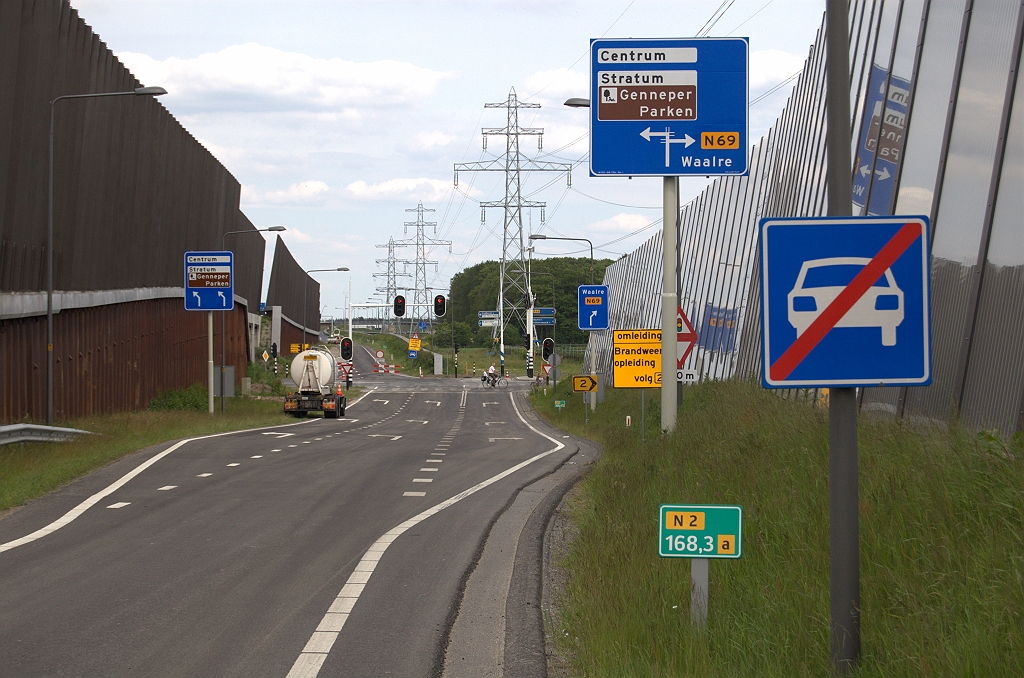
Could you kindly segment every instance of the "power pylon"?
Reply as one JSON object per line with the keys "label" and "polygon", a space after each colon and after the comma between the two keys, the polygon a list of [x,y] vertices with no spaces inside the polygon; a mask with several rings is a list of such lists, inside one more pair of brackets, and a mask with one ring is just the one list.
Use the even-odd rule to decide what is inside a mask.
{"label": "power pylon", "polygon": [[391,303],[398,292],[398,277],[409,277],[407,273],[397,271],[397,263],[406,263],[396,259],[395,250],[399,245],[393,238],[389,238],[389,243],[381,245],[376,245],[377,248],[386,248],[388,252],[387,258],[375,260],[378,265],[385,264],[386,268],[384,273],[377,273],[373,274],[373,278],[385,278],[385,286],[375,288],[377,292],[382,292],[385,296],[385,303]]}
{"label": "power pylon", "polygon": [[523,155],[520,150],[520,136],[537,136],[538,150],[542,150],[543,128],[521,128],[518,119],[518,109],[523,108],[541,108],[539,104],[521,102],[512,88],[505,102],[485,104],[485,108],[506,108],[507,122],[504,128],[482,128],[483,150],[487,149],[488,136],[506,136],[506,150],[504,154],[488,161],[455,164],[455,186],[460,171],[499,171],[505,173],[505,200],[480,203],[482,221],[486,220],[486,207],[500,207],[504,208],[504,224],[498,301],[501,373],[505,372],[505,346],[504,337],[506,322],[515,322],[529,338],[527,353],[528,376],[532,376],[534,338],[532,315],[533,297],[526,254],[527,248],[523,234],[523,208],[540,208],[542,224],[545,203],[522,199],[522,172],[565,172],[570,186],[572,164],[539,161]]}
{"label": "power pylon", "polygon": [[433,317],[427,305],[432,301],[427,279],[426,265],[434,264],[436,273],[438,261],[427,260],[428,251],[440,246],[447,246],[451,252],[451,241],[441,240],[425,235],[426,227],[432,227],[436,236],[436,222],[426,222],[424,216],[426,212],[434,212],[434,209],[425,208],[420,200],[416,208],[404,210],[416,213],[416,222],[404,222],[405,234],[408,234],[410,226],[415,228],[415,237],[393,242],[397,246],[415,246],[415,260],[402,262],[414,266],[414,284],[412,289],[413,297],[409,315],[411,329],[416,321],[425,319],[432,325]]}

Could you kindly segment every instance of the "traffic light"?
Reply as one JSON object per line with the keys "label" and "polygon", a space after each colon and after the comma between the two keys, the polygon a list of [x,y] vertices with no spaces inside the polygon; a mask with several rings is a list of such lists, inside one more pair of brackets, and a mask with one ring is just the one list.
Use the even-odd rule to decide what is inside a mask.
{"label": "traffic light", "polygon": [[435,316],[441,317],[445,315],[446,311],[446,300],[445,296],[440,294],[435,296],[433,301],[434,307],[434,312]]}
{"label": "traffic light", "polygon": [[270,351],[271,357],[276,358],[278,357],[278,348],[276,343],[272,343],[270,347]]}
{"label": "traffic light", "polygon": [[457,355],[459,351],[459,346],[456,342],[454,345],[454,353]]}
{"label": "traffic light", "polygon": [[554,339],[550,337],[543,340],[542,354],[545,361],[549,359],[554,352],[555,344]]}
{"label": "traffic light", "polygon": [[401,317],[405,315],[405,297],[401,295],[396,295],[393,302],[393,312],[396,317]]}
{"label": "traffic light", "polygon": [[341,358],[346,361],[352,360],[353,352],[353,344],[352,339],[348,337],[343,337],[340,342],[340,350]]}

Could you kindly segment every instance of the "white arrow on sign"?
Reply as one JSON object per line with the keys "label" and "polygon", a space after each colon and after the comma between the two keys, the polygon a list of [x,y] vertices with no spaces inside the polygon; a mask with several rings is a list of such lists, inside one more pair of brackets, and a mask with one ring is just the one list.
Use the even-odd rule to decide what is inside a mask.
{"label": "white arrow on sign", "polygon": [[488,405],[495,405],[500,404],[497,402],[486,402],[482,404],[485,409]]}
{"label": "white arrow on sign", "polygon": [[861,176],[866,178],[870,173],[869,167],[865,164],[866,165],[861,166],[858,172],[862,175]]}
{"label": "white arrow on sign", "polygon": [[439,407],[441,403],[440,401],[436,401],[426,400],[423,402],[428,403],[433,403],[438,407]]}
{"label": "white arrow on sign", "polygon": [[488,440],[492,443],[499,440],[520,440],[523,438],[517,437],[500,437],[496,438],[489,438]]}
{"label": "white arrow on sign", "polygon": [[381,402],[385,404],[388,404],[390,400],[376,399],[372,401],[375,402]]}
{"label": "white arrow on sign", "polygon": [[217,292],[218,296],[222,299],[222,305],[226,307],[227,304],[225,294],[221,291]]}
{"label": "white arrow on sign", "polygon": [[891,177],[887,169],[888,168],[883,167],[882,170],[875,170],[875,174],[877,175],[879,180],[885,180]]}
{"label": "white arrow on sign", "polygon": [[677,144],[680,143],[684,144],[684,148],[687,148],[697,140],[684,133],[683,139],[675,139],[671,138],[674,133],[667,129],[663,132],[654,132],[648,127],[639,135],[649,142],[653,136],[658,136],[663,137],[663,142],[665,145],[665,167],[670,167],[670,148],[673,143]]}
{"label": "white arrow on sign", "polygon": [[200,295],[197,291],[193,291],[192,293],[196,299],[197,306],[201,307],[201,299]]}
{"label": "white arrow on sign", "polygon": [[424,425],[428,423],[428,421],[424,420],[406,420],[407,422],[412,423],[419,423],[424,424]]}
{"label": "white arrow on sign", "polygon": [[280,438],[292,436],[294,435],[293,433],[275,432],[263,432],[262,435],[269,435],[276,436]]}
{"label": "white arrow on sign", "polygon": [[368,437],[381,437],[390,438],[391,441],[395,441],[401,438],[401,435],[395,436],[384,434],[368,434]]}
{"label": "white arrow on sign", "polygon": [[504,424],[507,422],[501,421],[493,421],[489,422],[485,422],[485,426],[488,426],[494,424]]}

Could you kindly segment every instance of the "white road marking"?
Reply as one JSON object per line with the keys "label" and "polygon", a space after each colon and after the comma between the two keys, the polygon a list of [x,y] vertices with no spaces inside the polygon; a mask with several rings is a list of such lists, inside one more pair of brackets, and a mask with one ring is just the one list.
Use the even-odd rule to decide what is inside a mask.
{"label": "white road marking", "polygon": [[438,460],[432,459],[428,459],[423,463],[438,463],[438,464],[443,462],[443,460],[437,459]]}
{"label": "white road marking", "polygon": [[376,399],[372,402],[381,402],[385,404],[385,405],[389,403],[389,400],[383,399]]}
{"label": "white road marking", "polygon": [[441,404],[441,401],[438,401],[426,400],[423,402],[428,403],[434,403],[438,408]]}
{"label": "white road marking", "polygon": [[293,444],[288,446],[290,448],[294,448],[298,446]]}
{"label": "white road marking", "polygon": [[[411,497],[421,497],[427,494],[424,492],[404,492],[402,496]],[[354,604],[355,599],[346,599],[351,600]]]}
{"label": "white road marking", "polygon": [[428,483],[432,482],[433,479],[421,478],[414,478],[411,482],[418,483]]}
{"label": "white road marking", "polygon": [[238,463],[230,463],[225,466],[231,467],[235,467],[241,465]]}
{"label": "white road marking", "polygon": [[254,455],[250,457],[253,459],[257,459],[262,458],[262,455]]}
{"label": "white road marking", "polygon": [[494,424],[504,424],[507,422],[501,421],[491,421],[487,422],[484,422],[485,426],[488,426]]}
{"label": "white road marking", "polygon": [[272,449],[271,452],[278,452],[283,451],[280,449]]}
{"label": "white road marking", "polygon": [[445,453],[443,452],[432,452],[431,454],[434,456],[445,456]]}
{"label": "white road marking", "polygon": [[196,476],[202,478],[204,477],[208,477],[212,476],[212,473],[201,473],[203,474],[199,474]]}
{"label": "white road marking", "polygon": [[117,509],[130,505],[130,502],[118,502],[111,505],[107,506],[108,509]]}
{"label": "white road marking", "polygon": [[489,442],[493,443],[494,442],[500,440],[520,440],[523,438],[517,437],[497,437],[495,438],[488,438]]}
{"label": "white road marking", "polygon": [[177,486],[169,485],[158,488],[157,492],[158,491],[166,491],[171,490],[177,488]]}
{"label": "white road marking", "polygon": [[436,467],[429,467],[427,468],[420,468],[419,471],[422,472],[437,472],[439,469]]}
{"label": "white road marking", "polygon": [[465,390],[466,386],[464,383],[464,389],[461,395],[460,403],[460,407],[464,407],[466,404],[467,393],[469,393]]}
{"label": "white road marking", "polygon": [[486,402],[482,404],[485,409],[488,405],[497,405],[500,403],[496,402]]}
{"label": "white road marking", "polygon": [[306,440],[308,441],[303,441],[302,444],[310,444],[311,441],[310,441]]}
{"label": "white road marking", "polygon": [[392,442],[398,440],[403,437],[401,435],[393,436],[385,434],[366,434],[370,437],[382,437],[389,438]]}
{"label": "white road marking", "polygon": [[273,431],[265,432],[261,435],[269,435],[276,436],[279,438],[288,437],[296,434],[290,433],[279,432]]}
{"label": "white road marking", "polygon": [[407,422],[412,423],[419,423],[424,424],[424,425],[428,423],[428,421],[422,420],[406,420]]}
{"label": "white road marking", "polygon": [[[194,437],[177,442],[149,459],[110,485],[80,503],[55,521],[23,537],[0,544],[0,553],[37,540],[71,523],[90,508],[126,484],[154,464],[189,442],[244,433],[260,431],[264,428],[279,428],[303,425],[318,421],[317,418],[304,421],[270,427],[260,427]],[[363,394],[347,406],[351,408],[376,389],[375,388]]]}
{"label": "white road marking", "polygon": [[[329,621],[338,631],[327,634],[318,630],[314,631],[305,649],[300,653],[286,678],[316,678],[334,642],[378,563],[389,546],[406,531],[426,519],[537,461],[565,447],[563,443],[537,430],[524,419],[516,406],[513,395],[509,393],[512,404],[520,420],[531,430],[555,444],[552,449],[534,456],[428,509],[405,521],[383,535],[366,551],[324,617],[322,624],[328,621],[328,614],[333,618]],[[404,493],[404,496],[425,496],[425,493]]]}
{"label": "white road marking", "polygon": [[323,439],[319,437],[317,438],[316,438],[313,440],[319,441]]}

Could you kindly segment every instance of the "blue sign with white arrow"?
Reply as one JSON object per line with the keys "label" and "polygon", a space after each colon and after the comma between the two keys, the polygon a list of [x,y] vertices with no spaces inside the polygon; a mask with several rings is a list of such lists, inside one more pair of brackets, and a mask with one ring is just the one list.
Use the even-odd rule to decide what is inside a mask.
{"label": "blue sign with white arrow", "polygon": [[233,292],[233,251],[192,251],[184,253],[185,311],[229,311],[234,309]]}
{"label": "blue sign with white arrow", "polygon": [[591,152],[590,171],[592,176],[673,176],[742,175],[748,172],[748,40],[744,38],[694,38],[686,39],[591,39]]}
{"label": "blue sign with white arrow", "polygon": [[580,285],[578,289],[578,327],[582,330],[605,330],[609,328],[608,298],[608,285]]}
{"label": "blue sign with white arrow", "polygon": [[763,385],[770,388],[928,385],[931,381],[931,354],[929,224],[927,217],[887,217],[769,218],[760,220]]}

